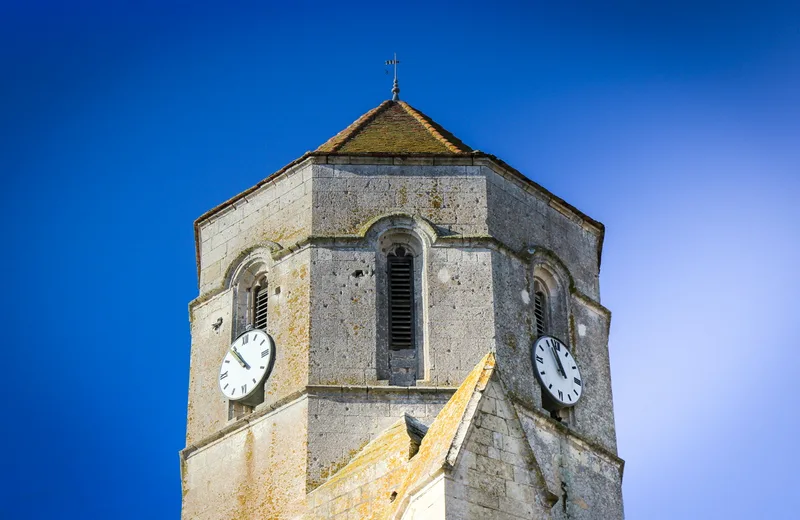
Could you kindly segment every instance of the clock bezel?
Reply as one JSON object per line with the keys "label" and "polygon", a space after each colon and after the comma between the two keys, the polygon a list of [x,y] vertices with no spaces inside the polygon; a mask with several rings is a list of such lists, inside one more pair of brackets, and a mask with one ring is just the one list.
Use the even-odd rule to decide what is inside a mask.
{"label": "clock bezel", "polygon": [[219,373],[223,370],[225,361],[232,346],[243,336],[255,332],[262,332],[270,343],[270,353],[264,374],[261,378],[247,394],[234,398],[229,396],[223,391],[219,378],[217,378],[217,387],[225,399],[235,402],[245,402],[252,397],[262,385],[265,385],[271,375],[276,359],[276,343],[272,335],[263,329],[249,328],[234,338],[231,342],[222,359],[219,364],[220,368]]}
{"label": "clock bezel", "polygon": [[[585,391],[585,380],[581,371],[579,361],[566,343],[558,337],[547,334],[539,335],[533,342],[530,351],[530,361],[534,374],[543,394],[543,400],[544,402],[544,392],[552,403],[556,404],[558,409],[569,408],[574,407],[581,399]],[[552,339],[559,342],[569,355],[571,356],[575,363],[576,370],[582,383],[580,386],[580,393],[574,402],[565,402],[559,399],[554,392],[549,389],[536,367],[535,352],[539,342],[544,339]]]}

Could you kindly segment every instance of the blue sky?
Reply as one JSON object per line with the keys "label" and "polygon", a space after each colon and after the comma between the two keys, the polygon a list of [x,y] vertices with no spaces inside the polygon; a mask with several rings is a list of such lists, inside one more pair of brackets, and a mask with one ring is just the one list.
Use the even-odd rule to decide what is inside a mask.
{"label": "blue sky", "polygon": [[2,300],[4,360],[3,467],[9,477],[0,491],[0,517],[15,518],[177,518],[180,507],[178,451],[183,444],[189,353],[188,302],[197,296],[192,223],[197,216],[321,143],[391,94],[383,61],[399,52],[402,97],[474,147],[498,156],[607,226],[601,278],[602,302],[613,311],[610,347],[620,456],[626,459],[624,498],[627,519],[796,518],[799,422],[795,380],[798,367],[800,231],[800,6],[787,2],[576,2],[565,8],[530,2],[467,3],[401,2],[347,3],[65,2],[0,3],[0,161],[6,295]]}

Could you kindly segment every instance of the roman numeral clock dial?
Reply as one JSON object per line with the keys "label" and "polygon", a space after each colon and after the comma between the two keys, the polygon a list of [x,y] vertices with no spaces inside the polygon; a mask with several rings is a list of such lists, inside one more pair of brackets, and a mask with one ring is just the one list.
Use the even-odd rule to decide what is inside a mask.
{"label": "roman numeral clock dial", "polygon": [[568,349],[560,340],[550,336],[540,336],[533,345],[532,359],[534,371],[545,393],[561,408],[572,406],[578,401],[582,394],[584,385],[577,362]]}
{"label": "roman numeral clock dial", "polygon": [[221,365],[219,376],[219,387],[224,396],[231,400],[242,400],[251,396],[268,377],[273,365],[275,357],[275,346],[272,337],[262,330],[254,329],[244,333],[237,338],[226,353]]}

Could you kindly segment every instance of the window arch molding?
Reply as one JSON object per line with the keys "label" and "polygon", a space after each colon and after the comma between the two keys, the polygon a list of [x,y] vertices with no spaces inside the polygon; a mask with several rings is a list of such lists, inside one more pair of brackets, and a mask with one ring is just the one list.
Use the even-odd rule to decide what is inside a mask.
{"label": "window arch molding", "polygon": [[232,321],[231,334],[233,339],[251,327],[257,326],[266,330],[267,326],[267,304],[269,280],[268,276],[273,264],[272,254],[276,249],[276,244],[269,243],[258,247],[242,255],[232,265],[226,277],[226,288],[232,291],[232,302],[231,317]]}
{"label": "window arch molding", "polygon": [[376,247],[381,239],[388,234],[405,232],[419,240],[424,248],[428,248],[437,242],[439,235],[434,225],[423,217],[416,215],[412,215],[405,213],[390,213],[375,218],[364,226],[364,231],[362,235],[368,244]]}
{"label": "window arch molding", "polygon": [[258,245],[243,252],[234,259],[229,266],[223,279],[223,288],[228,289],[244,280],[242,277],[246,276],[246,271],[252,271],[252,265],[257,262],[261,262],[269,269],[274,264],[273,255],[283,247],[278,243],[266,241]]}
{"label": "window arch molding", "polygon": [[569,291],[571,279],[569,273],[561,263],[548,255],[540,254],[534,256],[531,263],[531,278],[529,291],[532,309],[531,313],[532,331],[533,336],[544,334],[555,336],[569,345],[569,318],[570,314],[569,297]]}
{"label": "window arch molding", "polygon": [[[375,269],[378,278],[376,282],[376,365],[377,379],[388,381],[390,385],[411,386],[429,377],[427,315],[427,276],[428,250],[437,237],[434,230],[423,219],[400,215],[392,215],[377,221],[366,234],[369,246],[376,252]],[[410,292],[411,302],[404,300]]]}

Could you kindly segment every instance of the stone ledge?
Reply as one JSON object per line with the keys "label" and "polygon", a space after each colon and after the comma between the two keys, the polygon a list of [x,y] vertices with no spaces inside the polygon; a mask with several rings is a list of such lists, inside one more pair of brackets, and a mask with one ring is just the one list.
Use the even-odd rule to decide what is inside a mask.
{"label": "stone ledge", "polygon": [[258,408],[254,411],[228,424],[218,431],[184,448],[179,453],[182,460],[186,460],[193,454],[201,449],[226,436],[237,431],[242,428],[259,419],[286,406],[291,405],[308,396],[306,391],[297,391],[271,404]]}
{"label": "stone ledge", "polygon": [[563,423],[556,420],[540,410],[530,408],[518,399],[509,395],[509,399],[513,404],[518,414],[522,411],[532,418],[560,433],[568,440],[574,443],[591,449],[606,458],[608,462],[619,465],[620,477],[624,470],[625,461],[616,454],[603,446],[593,441],[586,438]]}
{"label": "stone ledge", "polygon": [[331,394],[338,393],[340,394],[357,392],[370,393],[370,392],[383,394],[390,393],[411,395],[419,393],[455,393],[459,387],[410,386],[401,386],[359,385],[307,385],[306,388],[309,394],[313,397],[312,391]]}
{"label": "stone ledge", "polygon": [[[304,251],[310,247],[358,247],[371,251],[364,234],[353,234],[351,235],[310,235],[272,252],[273,260],[278,262],[296,253]],[[521,250],[515,250],[500,240],[490,235],[449,235],[438,237],[433,247],[469,247],[494,250],[522,262],[529,262],[533,256],[531,248],[526,247]],[[570,274],[570,294],[574,295],[598,312],[610,317],[610,311],[597,301],[576,288]],[[194,308],[228,289],[224,281],[215,288],[207,290],[189,303],[190,319]],[[563,264],[559,257],[544,248],[536,247],[536,251],[543,251]],[[250,249],[254,249],[263,245],[261,243]]]}

